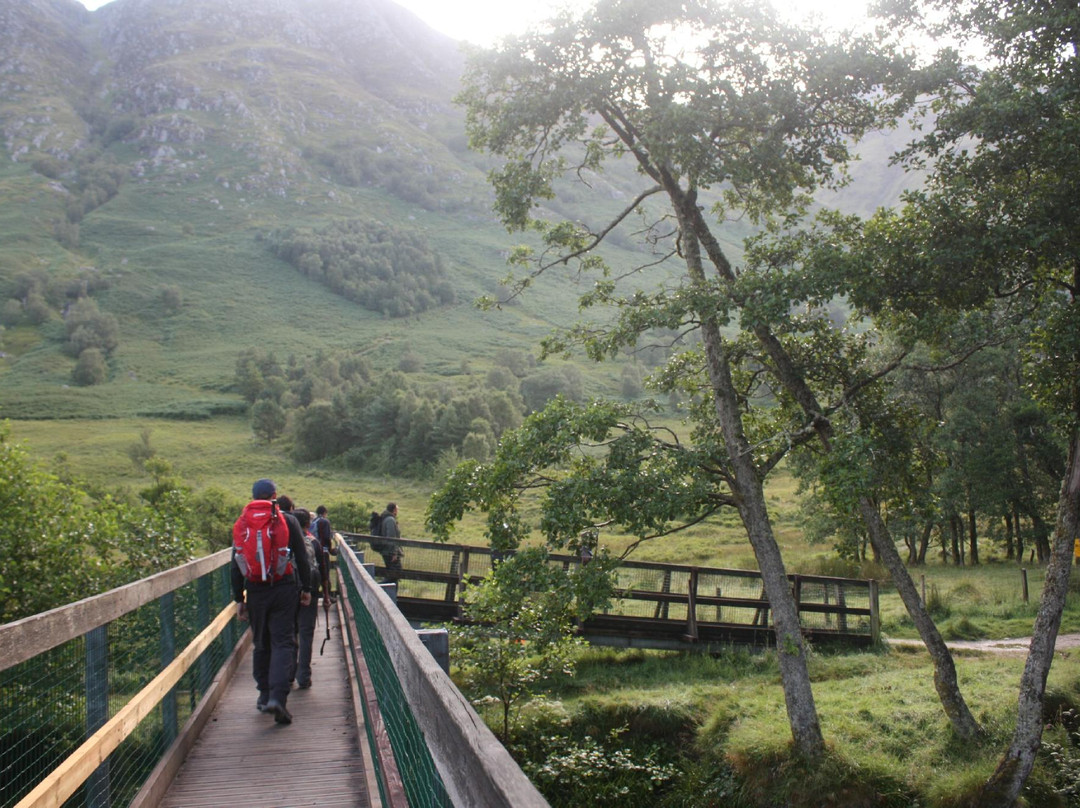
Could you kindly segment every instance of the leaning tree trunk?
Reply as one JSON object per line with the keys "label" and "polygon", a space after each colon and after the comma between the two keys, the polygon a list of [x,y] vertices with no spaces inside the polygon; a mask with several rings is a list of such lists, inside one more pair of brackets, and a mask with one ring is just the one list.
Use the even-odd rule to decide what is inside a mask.
{"label": "leaning tree trunk", "polygon": [[[714,403],[731,466],[732,484],[740,515],[757,559],[765,592],[773,618],[780,672],[789,722],[795,745],[800,755],[809,759],[819,758],[824,752],[825,746],[812,690],[797,608],[768,515],[762,480],[753,461],[753,453],[745,434],[729,361],[719,329],[714,319],[703,317],[702,334]],[[704,280],[698,241],[691,231],[684,229],[683,252],[692,278],[700,283]]]}
{"label": "leaning tree trunk", "polygon": [[1022,788],[1034,765],[1043,729],[1042,714],[1046,685],[1065,602],[1072,564],[1074,536],[1080,535],[1080,430],[1072,435],[1067,472],[1060,493],[1055,536],[1039,609],[1035,622],[1028,656],[1020,684],[1017,723],[1010,746],[983,790],[980,805],[990,808],[1013,808]]}
{"label": "leaning tree trunk", "polygon": [[877,551],[882,563],[890,573],[898,592],[922,639],[933,662],[935,687],[944,710],[957,736],[965,740],[972,740],[981,734],[981,729],[966,703],[960,691],[954,661],[933,620],[930,616],[912,578],[903,563],[876,504],[864,495],[859,502],[860,513],[868,527],[871,542]]}
{"label": "leaning tree trunk", "polygon": [[[910,615],[930,653],[935,669],[935,684],[944,709],[957,736],[966,740],[974,739],[981,731],[960,691],[952,657],[918,594],[914,583],[896,551],[895,543],[877,508],[867,496],[860,497],[860,513],[864,520],[875,554],[888,569]],[[830,451],[833,425],[779,339],[767,327],[759,326],[754,333],[772,361],[779,381],[793,396],[813,424],[826,451]]]}

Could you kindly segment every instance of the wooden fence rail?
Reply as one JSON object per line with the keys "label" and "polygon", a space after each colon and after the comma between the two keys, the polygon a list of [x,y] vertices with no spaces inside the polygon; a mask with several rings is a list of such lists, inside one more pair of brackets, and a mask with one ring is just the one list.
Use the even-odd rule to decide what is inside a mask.
{"label": "wooden fence rail", "polygon": [[[719,644],[742,643],[769,646],[774,640],[769,607],[758,571],[700,567],[626,560],[617,569],[617,598],[605,613],[594,615],[581,626],[581,634],[595,644],[656,648],[697,647],[704,650]],[[402,571],[392,571],[376,563],[376,575],[396,581],[398,605],[408,619],[425,622],[462,621],[465,587],[480,580],[492,567],[492,551],[484,547],[400,539],[399,544],[405,553]],[[868,646],[880,642],[880,624],[876,581],[812,575],[789,575],[805,636],[814,643]],[[582,563],[576,556],[551,555],[551,561],[566,568]],[[371,536],[350,533],[343,535],[352,546],[368,547]],[[379,554],[372,552],[367,555],[378,562]]]}

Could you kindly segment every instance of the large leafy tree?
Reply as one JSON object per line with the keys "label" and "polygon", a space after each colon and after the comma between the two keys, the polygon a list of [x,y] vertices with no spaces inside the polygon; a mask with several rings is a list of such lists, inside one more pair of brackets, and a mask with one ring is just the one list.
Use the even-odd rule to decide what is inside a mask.
{"label": "large leafy tree", "polygon": [[[609,328],[590,323],[548,343],[549,350],[579,342],[596,358],[611,355],[653,329],[696,330],[701,350],[678,356],[663,380],[668,390],[681,386],[696,396],[697,438],[711,448],[710,466],[741,518],[756,555],[774,615],[784,691],[795,745],[802,754],[818,756],[823,746],[794,605],[764,499],[762,479],[775,462],[776,447],[796,445],[816,437],[829,447],[836,432],[808,379],[814,351],[799,352],[771,327],[771,316],[788,316],[791,302],[830,295],[809,286],[797,292],[773,281],[784,273],[760,272],[741,278],[721,241],[719,223],[736,214],[754,223],[799,216],[812,192],[840,181],[850,141],[887,115],[874,88],[896,64],[880,57],[874,43],[832,40],[784,25],[757,4],[642,2],[602,2],[579,18],[564,14],[549,27],[472,57],[462,95],[472,144],[506,158],[502,168],[492,173],[497,210],[508,228],[536,231],[543,248],[518,250],[513,258],[529,271],[515,282],[520,291],[546,270],[564,265],[601,275],[582,305],[613,304],[620,314]],[[555,195],[555,183],[566,175],[588,178],[616,158],[630,161],[642,179],[640,193],[598,226],[548,220],[536,210]],[[655,249],[638,268],[678,262],[680,273],[666,277],[656,293],[620,292],[619,273],[609,271],[595,249],[636,213],[644,217],[645,241]],[[978,730],[957,690],[950,658],[939,641],[945,659],[938,680],[946,710],[963,736]],[[888,543],[876,502],[867,494],[858,507],[882,547]],[[748,406],[758,396],[783,391],[790,405],[770,414]],[[829,339],[818,317],[804,331]],[[780,254],[771,247],[760,251],[764,269]],[[772,378],[770,391],[761,378],[763,368]],[[919,600],[912,584],[908,593],[917,608]],[[742,334],[727,329],[737,318]]]}
{"label": "large leafy tree", "polygon": [[1080,207],[1080,55],[1077,44],[1080,10],[1076,3],[1048,3],[1031,0],[946,0],[897,6],[897,19],[980,46],[983,68],[964,67],[953,51],[944,52],[931,72],[936,120],[933,130],[906,154],[912,164],[931,169],[924,189],[909,196],[902,214],[881,216],[871,229],[870,251],[882,272],[874,293],[880,310],[919,311],[931,300],[938,308],[971,312],[1008,303],[1027,315],[1024,377],[1068,447],[1043,595],[1020,688],[1017,722],[1012,741],[986,788],[981,805],[1013,806],[1033,766],[1042,731],[1041,712],[1069,577],[1073,539],[1080,534]]}

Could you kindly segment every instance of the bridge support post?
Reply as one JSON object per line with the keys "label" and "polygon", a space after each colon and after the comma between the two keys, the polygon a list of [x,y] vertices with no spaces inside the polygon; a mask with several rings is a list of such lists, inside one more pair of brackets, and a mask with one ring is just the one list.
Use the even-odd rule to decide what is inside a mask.
{"label": "bridge support post", "polygon": [[[160,597],[160,639],[161,669],[163,670],[174,660],[176,651],[175,632],[175,596],[173,592],[168,592]],[[161,703],[163,740],[166,748],[173,743],[178,733],[177,689],[173,687],[163,698]]]}
{"label": "bridge support post", "polygon": [[[211,580],[206,576],[201,576],[197,582],[197,627],[200,631],[210,624],[210,618]],[[205,693],[211,682],[213,675],[209,655],[205,654],[200,657],[198,684],[197,688],[200,697]]]}
{"label": "bridge support post", "polygon": [[688,586],[687,619],[687,628],[686,635],[689,640],[695,642],[698,640],[698,629],[696,615],[698,582],[699,576],[699,571],[696,567],[691,569],[689,577]]}
{"label": "bridge support post", "polygon": [[449,637],[446,629],[418,629],[416,633],[419,638],[445,673],[449,674],[450,662]]}
{"label": "bridge support post", "polygon": [[[86,655],[85,678],[86,702],[86,737],[90,737],[108,721],[108,645],[107,624],[89,631],[86,635]],[[86,781],[87,808],[107,808],[111,803],[111,796],[109,760],[105,759]]]}

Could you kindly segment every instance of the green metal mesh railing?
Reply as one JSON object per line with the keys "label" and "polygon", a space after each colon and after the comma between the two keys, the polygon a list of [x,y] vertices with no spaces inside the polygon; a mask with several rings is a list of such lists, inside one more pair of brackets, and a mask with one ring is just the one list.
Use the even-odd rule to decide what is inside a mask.
{"label": "green metal mesh railing", "polygon": [[[402,690],[398,675],[382,638],[351,576],[343,554],[338,556],[338,563],[347,596],[353,612],[361,650],[371,683],[375,691],[379,709],[394,755],[410,808],[452,808],[452,803],[426,744],[423,734]],[[368,704],[362,698],[369,744],[375,754],[375,739],[372,734],[376,717],[368,714]],[[380,794],[386,802],[385,783],[381,773],[376,766]]]}
{"label": "green metal mesh railing", "polygon": [[[221,567],[109,623],[0,672],[0,807],[13,806],[143,688],[232,601],[227,566]],[[91,808],[128,805],[178,733],[232,651],[243,629],[235,620],[211,644],[173,690],[64,805]]]}

